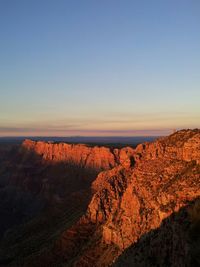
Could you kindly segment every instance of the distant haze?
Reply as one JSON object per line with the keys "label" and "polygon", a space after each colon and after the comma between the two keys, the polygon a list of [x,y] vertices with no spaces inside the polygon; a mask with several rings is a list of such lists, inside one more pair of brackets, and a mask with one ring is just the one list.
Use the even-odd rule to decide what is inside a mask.
{"label": "distant haze", "polygon": [[[159,137],[151,136],[144,136],[126,137],[122,136],[116,137],[117,136],[97,137],[98,136],[88,137],[75,136],[73,137],[49,137],[45,136],[41,137],[37,137],[31,136],[33,137],[29,137],[31,140],[36,141],[54,142],[58,143],[62,142],[67,143],[72,143],[74,144],[79,143],[91,145],[102,145],[106,146],[119,147],[128,145],[134,147],[141,143],[147,142],[151,142],[158,138]],[[10,143],[11,144],[21,144],[24,140],[28,138],[28,137],[0,137],[0,144]]]}

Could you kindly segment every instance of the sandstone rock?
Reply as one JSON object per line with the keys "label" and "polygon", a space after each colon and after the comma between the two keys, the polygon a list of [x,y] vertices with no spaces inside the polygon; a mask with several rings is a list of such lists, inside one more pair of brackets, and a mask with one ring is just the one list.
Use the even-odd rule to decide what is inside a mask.
{"label": "sandstone rock", "polygon": [[[139,144],[135,150],[129,147],[118,149],[112,149],[101,147],[89,147],[85,145],[55,144],[26,140],[23,144],[25,151],[32,151],[41,157],[44,161],[57,162],[71,162],[84,167],[93,168],[100,171],[92,185],[93,195],[85,213],[73,226],[63,232],[55,243],[51,253],[44,255],[44,266],[59,266],[94,267],[111,266],[117,258],[121,254],[130,246],[134,246],[133,254],[135,259],[132,265],[127,262],[118,266],[172,266],[176,267],[183,266],[184,260],[188,259],[188,246],[184,229],[189,223],[186,213],[187,204],[194,201],[200,196],[200,130],[182,130],[164,138],[159,139],[152,143]],[[182,222],[186,218],[186,223],[182,229]],[[32,267],[31,261],[25,266]],[[53,198],[60,201],[57,194]],[[44,180],[44,187],[48,186]]]}
{"label": "sandstone rock", "polygon": [[37,142],[29,140],[25,140],[22,145],[25,150],[33,151],[38,154],[42,156],[42,159],[56,162],[63,161],[74,163],[84,167],[88,167],[101,170],[108,169],[112,167],[116,166],[115,156],[109,148],[96,146],[94,147],[90,147],[85,145],[79,144],[74,144],[58,143],[60,144],[48,143],[39,141]]}
{"label": "sandstone rock", "polygon": [[[144,235],[151,231],[159,228],[164,220],[187,205],[187,203],[194,200],[200,196],[200,168],[199,164],[200,150],[200,130],[183,130],[168,137],[159,139],[153,143],[146,143],[138,146],[135,150],[128,148],[121,149],[114,152],[119,161],[119,165],[108,171],[101,172],[93,183],[92,187],[94,192],[93,197],[84,216],[89,223],[96,225],[95,234],[91,235],[88,242],[94,245],[86,247],[84,254],[80,254],[76,264],[81,262],[92,254],[97,258],[95,262],[88,260],[86,266],[106,266],[96,251],[106,244],[109,252],[110,247],[118,248],[112,255],[109,264],[111,264],[124,249],[135,243]],[[100,241],[96,242],[97,235]],[[170,247],[174,254],[174,248]],[[79,230],[80,224],[77,227]]]}

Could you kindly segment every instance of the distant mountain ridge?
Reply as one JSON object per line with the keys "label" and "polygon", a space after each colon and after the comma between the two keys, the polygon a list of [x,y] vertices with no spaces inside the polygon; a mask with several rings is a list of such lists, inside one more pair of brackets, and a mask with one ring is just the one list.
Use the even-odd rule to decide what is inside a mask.
{"label": "distant mountain ridge", "polygon": [[12,143],[16,143],[21,144],[24,140],[28,139],[33,141],[37,141],[50,142],[58,143],[62,142],[63,143],[71,143],[78,144],[82,143],[83,144],[96,145],[98,144],[102,146],[103,145],[114,146],[121,145],[130,145],[135,146],[140,143],[153,141],[159,137],[157,136],[117,136],[107,136],[102,137],[94,136],[88,137],[90,136],[81,136],[61,137],[56,137],[50,136],[52,137],[44,136],[31,136],[28,137],[24,136],[20,136],[18,137],[0,137],[0,143],[6,143],[4,142]]}

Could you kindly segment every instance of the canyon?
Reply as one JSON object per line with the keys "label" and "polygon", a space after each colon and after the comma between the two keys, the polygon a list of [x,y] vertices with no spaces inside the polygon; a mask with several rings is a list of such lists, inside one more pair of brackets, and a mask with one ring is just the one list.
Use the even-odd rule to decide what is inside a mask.
{"label": "canyon", "polygon": [[[153,142],[140,144],[136,148],[130,147],[119,148],[98,146],[89,146],[82,144],[68,144],[26,140],[18,147],[2,154],[0,174],[2,182],[2,198],[8,207],[18,200],[20,204],[15,207],[15,215],[20,211],[24,220],[15,223],[13,229],[5,228],[0,245],[0,266],[14,267],[21,266],[25,267],[68,266],[84,267],[119,266],[199,266],[198,252],[200,248],[200,209],[198,204],[200,195],[200,130],[196,129],[192,130],[187,129],[176,132],[169,136],[160,138]],[[24,209],[20,210],[21,205],[28,202]],[[8,197],[13,195],[13,201]]]}

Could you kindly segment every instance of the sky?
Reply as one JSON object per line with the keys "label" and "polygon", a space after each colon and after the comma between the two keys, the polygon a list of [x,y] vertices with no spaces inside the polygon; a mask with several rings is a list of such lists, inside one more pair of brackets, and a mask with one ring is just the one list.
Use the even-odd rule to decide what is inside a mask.
{"label": "sky", "polygon": [[88,136],[112,136],[165,135],[171,133],[174,129],[191,128],[200,128],[200,0],[192,0],[83,0],[0,0],[0,136],[75,136],[79,135]]}

